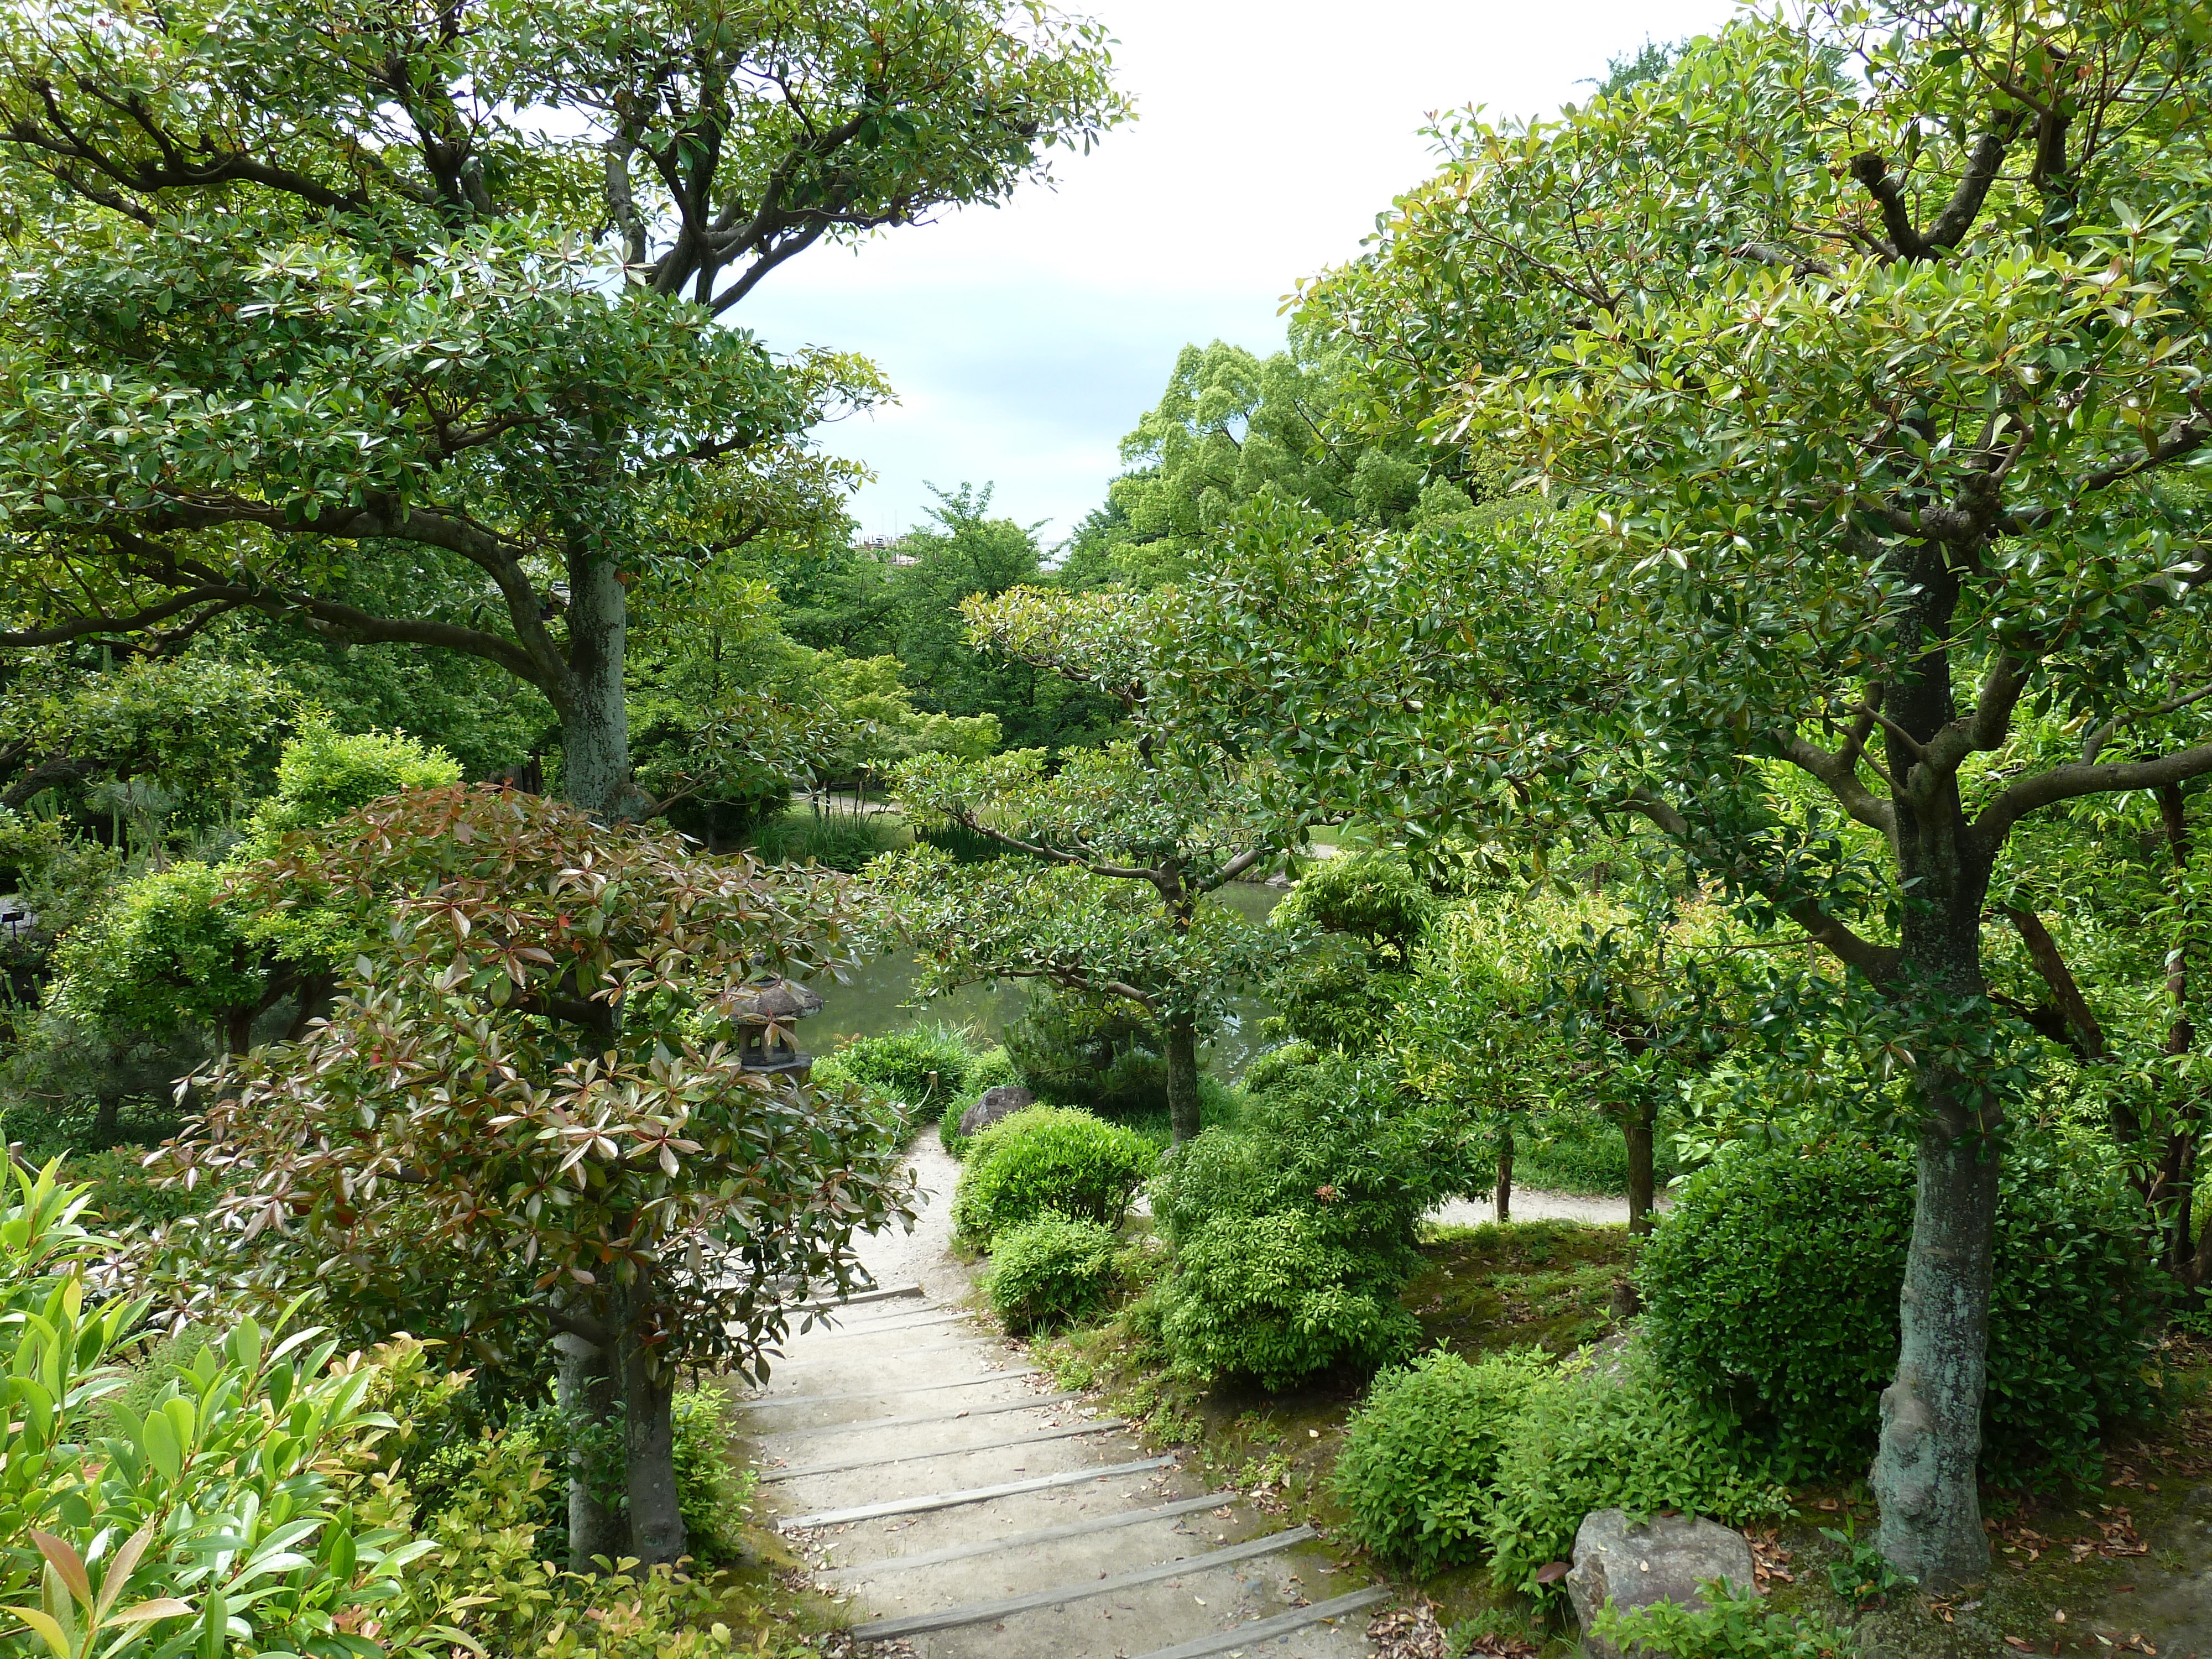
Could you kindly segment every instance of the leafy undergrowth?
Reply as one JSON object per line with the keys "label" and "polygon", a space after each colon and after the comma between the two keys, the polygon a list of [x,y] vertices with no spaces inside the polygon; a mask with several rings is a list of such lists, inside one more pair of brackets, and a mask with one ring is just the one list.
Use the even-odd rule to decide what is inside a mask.
{"label": "leafy undergrowth", "polygon": [[[1338,1532],[1346,1517],[1327,1488],[1347,1419],[1364,1392],[1367,1378],[1356,1373],[1330,1374],[1307,1387],[1273,1395],[1231,1381],[1205,1386],[1170,1374],[1162,1352],[1118,1318],[1034,1342],[1034,1356],[1067,1388],[1097,1390],[1153,1445],[1186,1447],[1192,1472],[1288,1524],[1310,1523],[1334,1540],[1347,1566],[1355,1547]],[[1563,1354],[1614,1334],[1614,1288],[1625,1278],[1633,1244],[1625,1229],[1557,1221],[1428,1229],[1420,1249],[1426,1265],[1405,1287],[1400,1300],[1421,1322],[1424,1348],[1447,1346],[1468,1356],[1534,1345]],[[1482,1652],[1532,1651],[1545,1633],[1531,1630],[1527,1605],[1497,1590],[1480,1568],[1460,1571],[1422,1585],[1445,1626],[1457,1626],[1463,1638],[1486,1632]],[[1362,1556],[1356,1567],[1362,1574],[1382,1571]]]}
{"label": "leafy undergrowth", "polygon": [[[2063,1497],[1986,1494],[1995,1562],[1988,1584],[1940,1601],[1905,1590],[1860,1606],[1837,1594],[1829,1572],[1848,1555],[1829,1531],[1872,1538],[1875,1513],[1863,1482],[1796,1492],[1797,1515],[1757,1540],[1761,1584],[1773,1605],[1856,1628],[1865,1659],[2027,1659],[2027,1655],[2212,1659],[2212,1343],[2174,1338],[2163,1352],[2165,1416],[2108,1451],[2105,1486]],[[1170,1374],[1163,1354],[1117,1318],[1034,1343],[1035,1356],[1067,1387],[1097,1390],[1155,1444],[1187,1447],[1192,1472],[1289,1523],[1310,1523],[1334,1540],[1347,1570],[1382,1571],[1353,1550],[1326,1480],[1366,1379],[1340,1375],[1275,1397],[1227,1382],[1207,1388]],[[1624,1229],[1561,1222],[1431,1230],[1421,1248],[1426,1264],[1401,1297],[1421,1322],[1425,1346],[1448,1345],[1469,1357],[1532,1344],[1560,1354],[1617,1333],[1616,1297],[1634,1249]],[[1499,1592],[1478,1565],[1401,1586],[1452,1633],[1450,1652],[1564,1659],[1578,1651],[1571,1632],[1547,1626],[1522,1599]]]}
{"label": "leafy undergrowth", "polygon": [[1876,1516],[1863,1484],[1797,1494],[1801,1517],[1779,1528],[1761,1557],[1778,1569],[1767,1587],[1773,1603],[1856,1626],[1866,1659],[2025,1659],[2025,1656],[2156,1655],[2161,1659],[2212,1659],[2212,1345],[2173,1340],[2162,1352],[2164,1420],[2116,1440],[2105,1455],[2105,1483],[2091,1490],[2039,1496],[1985,1491],[1984,1509],[1992,1543],[1992,1568],[1987,1583],[1938,1600],[1906,1590],[1860,1608],[1837,1595],[1828,1570],[1844,1553],[1823,1533],[1849,1528],[1871,1539]]}

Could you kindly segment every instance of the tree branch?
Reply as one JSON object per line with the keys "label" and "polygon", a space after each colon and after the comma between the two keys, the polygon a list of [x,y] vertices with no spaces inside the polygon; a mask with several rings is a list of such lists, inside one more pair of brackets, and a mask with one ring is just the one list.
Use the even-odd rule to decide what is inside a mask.
{"label": "tree branch", "polygon": [[2006,913],[2016,928],[2039,975],[2043,978],[2071,1036],[2072,1045],[2084,1059],[2100,1059],[2106,1051],[2106,1040],[2100,1024],[2087,1003],[2051,933],[2033,911],[2008,908]]}
{"label": "tree branch", "polygon": [[2002,167],[2011,141],[2019,131],[2025,115],[2014,115],[1978,139],[1969,152],[1966,167],[1950,199],[1924,236],[1914,224],[1899,182],[1887,172],[1886,159],[1876,151],[1864,151],[1850,161],[1849,171],[1879,205],[1895,258],[1922,260],[1954,248],[1972,226]]}
{"label": "tree branch", "polygon": [[2015,781],[1986,805],[1972,825],[1985,856],[1993,857],[2019,819],[2030,812],[2060,801],[2094,794],[2155,788],[2212,773],[2212,743],[2205,743],[2149,761],[2122,763],[2084,763],[2063,765]]}
{"label": "tree branch", "polygon": [[1152,868],[1117,866],[1094,861],[1079,855],[1028,842],[981,822],[973,812],[953,811],[947,814],[966,827],[1006,846],[1024,851],[1045,860],[1084,869],[1102,877],[1121,879],[1140,879],[1158,884],[1160,872]]}

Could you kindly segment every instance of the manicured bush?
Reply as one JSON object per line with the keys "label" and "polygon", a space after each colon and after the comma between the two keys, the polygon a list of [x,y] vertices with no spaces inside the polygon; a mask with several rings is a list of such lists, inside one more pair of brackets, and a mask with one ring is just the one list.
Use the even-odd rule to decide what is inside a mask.
{"label": "manicured bush", "polygon": [[1340,1366],[1372,1370],[1405,1358],[1420,1337],[1418,1322],[1395,1299],[1405,1272],[1395,1251],[1358,1249],[1335,1241],[1310,1210],[1285,1209],[1261,1215],[1229,1215],[1185,1233],[1176,1243],[1175,1271],[1158,1287],[1162,1337],[1177,1371],[1197,1377],[1249,1376],[1270,1390],[1285,1389],[1316,1373]]}
{"label": "manicured bush", "polygon": [[1589,1511],[1617,1505],[1638,1516],[1674,1509],[1736,1525],[1787,1509],[1787,1492],[1771,1484],[1764,1462],[1743,1451],[1741,1425],[1723,1410],[1668,1384],[1647,1356],[1632,1348],[1601,1364],[1586,1358],[1567,1362],[1533,1388],[1504,1439],[1482,1523],[1497,1583],[1534,1596],[1556,1598],[1559,1592],[1535,1577],[1544,1566],[1569,1557],[1576,1530]]}
{"label": "manicured bush", "polygon": [[963,1098],[973,1099],[974,1078],[983,1058],[974,1040],[961,1029],[937,1024],[853,1040],[817,1064],[817,1076],[833,1081],[850,1079],[868,1091],[902,1103],[919,1123],[935,1121]]}
{"label": "manicured bush", "polygon": [[[1884,1149],[1836,1142],[1814,1148],[1734,1155],[1692,1181],[1644,1251],[1638,1271],[1656,1355],[1673,1376],[1725,1398],[1768,1440],[1782,1478],[1796,1480],[1863,1465],[1875,1443],[1879,1395],[1893,1371],[1899,1342],[1899,1297],[1911,1227],[1914,1173],[1908,1158]],[[2095,1474],[2100,1430],[2146,1404],[2142,1369],[2156,1287],[2146,1261],[2141,1206],[2119,1178],[2078,1155],[2017,1146],[2008,1150],[2000,1194],[1983,1444],[1984,1475],[2002,1484],[2037,1486]]]}
{"label": "manicured bush", "polygon": [[1134,1133],[1073,1109],[1036,1105],[993,1125],[972,1141],[956,1192],[952,1219],[962,1238],[989,1248],[1003,1235],[1051,1210],[1112,1229],[1119,1226],[1133,1196],[1153,1171],[1155,1158],[1152,1147]]}
{"label": "manicured bush", "polygon": [[1073,1322],[1102,1309],[1109,1295],[1115,1276],[1117,1242],[1114,1232],[1096,1222],[1048,1212],[1002,1234],[994,1245],[987,1290],[994,1310],[1014,1330]]}
{"label": "manicured bush", "polygon": [[1504,1442],[1533,1392],[1553,1377],[1553,1360],[1539,1349],[1488,1356],[1474,1364],[1445,1349],[1422,1354],[1408,1366],[1382,1373],[1346,1425],[1345,1444],[1331,1479],[1335,1494],[1351,1513],[1353,1531],[1370,1550],[1424,1577],[1477,1558],[1482,1550],[1482,1516]]}

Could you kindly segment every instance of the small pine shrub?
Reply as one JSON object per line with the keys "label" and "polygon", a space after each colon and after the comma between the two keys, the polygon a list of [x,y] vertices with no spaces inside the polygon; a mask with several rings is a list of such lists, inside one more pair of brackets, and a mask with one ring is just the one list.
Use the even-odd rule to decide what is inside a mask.
{"label": "small pine shrub", "polygon": [[1335,1494],[1351,1513],[1353,1530],[1368,1549],[1424,1577],[1477,1558],[1482,1548],[1482,1516],[1505,1439],[1532,1394],[1553,1377],[1552,1360],[1539,1349],[1492,1355],[1474,1364],[1440,1348],[1380,1376],[1347,1425],[1344,1448],[1332,1477]]}
{"label": "small pine shrub", "polygon": [[1419,1322],[1395,1299],[1404,1273],[1394,1253],[1355,1249],[1334,1241],[1310,1211],[1287,1209],[1255,1216],[1227,1216],[1185,1234],[1176,1245],[1175,1270],[1159,1286],[1162,1337],[1177,1371],[1205,1380],[1224,1376],[1249,1376],[1271,1391],[1285,1389],[1316,1373],[1342,1365],[1370,1370],[1403,1359],[1419,1339]]}
{"label": "small pine shrub", "polygon": [[1116,1241],[1114,1233],[1097,1223],[1048,1212],[1003,1234],[994,1246],[986,1288],[994,1310],[1011,1328],[1020,1331],[1074,1322],[1101,1310],[1106,1303],[1115,1279]]}
{"label": "small pine shrub", "polygon": [[1036,1105],[1002,1120],[973,1139],[956,1191],[952,1220],[960,1237],[988,1248],[1012,1230],[1050,1211],[1117,1229],[1135,1194],[1152,1172],[1156,1160],[1151,1146],[1131,1131],[1073,1109]]}
{"label": "small pine shrub", "polygon": [[1596,1617],[1595,1633],[1620,1651],[1651,1656],[1653,1659],[1844,1659],[1860,1651],[1856,1636],[1803,1614],[1767,1608],[1755,1586],[1732,1586],[1715,1579],[1703,1587],[1706,1604],[1700,1608],[1662,1601],[1626,1613],[1609,1603]]}
{"label": "small pine shrub", "polygon": [[[1911,1159],[1864,1146],[1838,1145],[1729,1158],[1691,1182],[1645,1249],[1638,1268],[1656,1356],[1671,1375],[1728,1400],[1768,1439],[1781,1478],[1800,1480],[1863,1463],[1875,1443],[1880,1391],[1888,1380],[1899,1342],[1899,1298],[1911,1230],[1914,1179]],[[2036,1486],[2095,1476],[2101,1429],[2141,1411],[2147,1402],[2143,1370],[2157,1288],[2142,1244],[2142,1206],[2116,1176],[2077,1158],[2019,1146],[2009,1149],[2001,1185],[1983,1438],[1983,1475],[2000,1484]]]}
{"label": "small pine shrub", "polygon": [[1024,1015],[1006,1028],[1005,1042],[1022,1082],[1048,1103],[1081,1108],[1113,1119],[1165,1111],[1166,1064],[1150,1025],[1118,999],[1093,998],[1054,989],[1035,992]]}
{"label": "small pine shrub", "polygon": [[1501,1587],[1541,1598],[1560,1594],[1535,1577],[1540,1568],[1568,1557],[1581,1520],[1593,1510],[1617,1506],[1641,1517],[1674,1509],[1736,1525],[1787,1509],[1787,1492],[1770,1482],[1764,1464],[1743,1454],[1741,1425],[1728,1414],[1668,1386],[1647,1356],[1632,1350],[1606,1368],[1582,1360],[1559,1366],[1551,1378],[1532,1388],[1501,1448],[1482,1523],[1495,1580]]}

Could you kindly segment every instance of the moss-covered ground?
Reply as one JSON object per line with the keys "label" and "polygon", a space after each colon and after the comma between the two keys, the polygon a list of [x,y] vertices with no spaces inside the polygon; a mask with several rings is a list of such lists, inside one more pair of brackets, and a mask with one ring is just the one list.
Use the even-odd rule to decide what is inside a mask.
{"label": "moss-covered ground", "polygon": [[[2175,1339],[2160,1354],[2160,1414],[2114,1439],[2100,1487],[2062,1494],[1989,1493],[1994,1564],[1988,1583],[1937,1601],[1903,1590],[1881,1604],[1851,1605],[1834,1591],[1828,1569],[1846,1553],[1826,1532],[1871,1534],[1874,1510],[1863,1483],[1798,1492],[1796,1513],[1759,1542],[1762,1580],[1773,1606],[1798,1609],[1853,1632],[1868,1659],[1997,1659],[1997,1656],[2159,1654],[2164,1659],[2212,1659],[2212,1345]],[[1185,1448],[1194,1470],[1285,1518],[1320,1528],[1346,1565],[1391,1577],[1388,1565],[1359,1561],[1327,1480],[1364,1379],[1328,1375],[1297,1391],[1272,1395],[1228,1382],[1206,1386],[1172,1374],[1138,1313],[1034,1342],[1035,1355],[1068,1386],[1097,1390],[1157,1444]],[[1531,1344],[1560,1354],[1619,1334],[1630,1308],[1623,1295],[1634,1245],[1624,1229],[1560,1222],[1431,1230],[1421,1245],[1425,1264],[1402,1292],[1430,1346],[1445,1345],[1470,1356]],[[1520,1598],[1501,1595],[1479,1565],[1422,1581],[1396,1580],[1409,1599],[1430,1601],[1456,1653],[1568,1655],[1571,1635],[1546,1623]]]}

